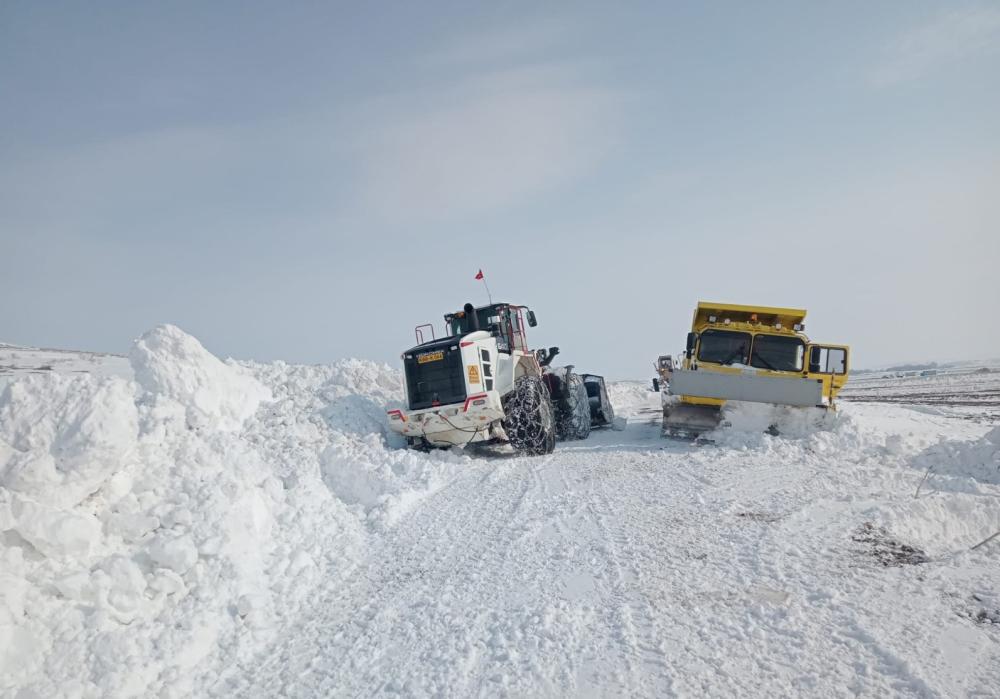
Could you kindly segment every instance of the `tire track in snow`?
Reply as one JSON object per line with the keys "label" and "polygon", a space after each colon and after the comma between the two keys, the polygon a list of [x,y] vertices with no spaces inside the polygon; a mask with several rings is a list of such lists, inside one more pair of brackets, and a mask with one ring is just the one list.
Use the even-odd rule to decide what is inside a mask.
{"label": "tire track in snow", "polygon": [[[621,644],[618,651],[626,676],[606,678],[607,684],[600,693],[623,693],[628,695],[657,696],[673,693],[673,680],[666,646],[670,637],[660,625],[661,610],[657,609],[646,592],[656,587],[647,581],[643,569],[650,559],[647,541],[637,541],[637,535],[648,541],[669,535],[660,522],[650,522],[640,518],[638,513],[650,511],[641,505],[651,493],[666,496],[656,509],[664,512],[677,507],[685,508],[693,493],[705,486],[705,479],[684,469],[663,470],[656,467],[657,452],[641,453],[622,456],[612,469],[606,468],[603,460],[592,466],[590,474],[590,494],[587,509],[598,530],[610,574],[608,595],[613,604],[607,606],[612,612],[611,622],[619,627],[618,640]],[[665,554],[655,566],[670,581],[684,579],[683,571]],[[671,485],[666,489],[652,479],[662,479]]]}
{"label": "tire track in snow", "polygon": [[631,539],[620,530],[610,524],[605,512],[606,495],[602,493],[599,505],[592,510],[595,520],[605,539],[613,576],[612,581],[617,621],[622,626],[623,660],[629,672],[628,695],[652,695],[646,686],[650,681],[663,678],[666,665],[664,654],[651,620],[651,611],[639,591],[636,578],[636,566],[625,563],[624,558],[634,551]]}
{"label": "tire track in snow", "polygon": [[[370,600],[381,597],[390,586],[400,584],[399,569],[387,560],[388,565],[378,565],[378,558],[384,554],[387,547],[383,545],[371,553],[366,560],[352,565],[352,574],[337,581],[340,585],[329,585],[318,590],[321,595],[305,613],[322,609],[323,614],[310,614],[289,625],[289,630],[272,645],[280,652],[270,652],[248,667],[242,667],[225,675],[212,689],[228,696],[256,680],[271,694],[295,678],[305,677],[312,672],[313,659],[305,657],[310,654],[309,642],[315,640],[323,648],[323,640],[334,629],[332,640],[336,642],[344,636],[344,629],[358,624],[360,615],[367,614],[367,619],[372,618]],[[457,545],[458,537],[443,538],[435,536],[431,528],[423,527],[412,530],[417,538],[416,547],[445,543],[449,551]],[[481,482],[489,477],[489,472],[479,469],[461,475],[429,498],[433,500],[438,493],[445,492],[456,482],[478,476]],[[414,513],[408,513],[396,526],[402,526]]]}
{"label": "tire track in snow", "polygon": [[562,446],[552,457],[480,461],[414,508],[396,527],[379,537],[360,574],[323,594],[299,628],[275,646],[274,661],[249,670],[251,678],[229,685],[229,694],[466,696],[531,695],[739,696],[763,690],[773,695],[836,693],[927,695],[943,684],[935,675],[935,658],[925,668],[896,661],[915,657],[908,630],[922,600],[917,580],[896,609],[886,610],[886,590],[907,579],[879,569],[862,569],[847,550],[854,508],[841,494],[869,477],[866,471],[847,482],[828,457],[782,447],[758,454],[720,448],[660,448],[612,435],[591,444]]}
{"label": "tire track in snow", "polygon": [[[459,602],[472,591],[483,592],[479,570],[503,571],[506,563],[503,532],[513,526],[533,481],[522,477],[525,460],[477,463],[473,477],[462,477],[434,495],[394,527],[403,535],[390,539],[370,555],[361,579],[348,583],[348,594],[341,601],[331,599],[321,618],[305,625],[288,642],[285,652],[266,663],[247,680],[254,692],[362,696],[400,691],[438,692],[462,679],[451,675],[427,642],[440,636],[440,626],[455,620],[449,616],[456,611],[476,611],[455,632],[465,638],[464,657],[473,666],[484,649],[473,647],[486,615],[482,611],[497,606],[497,592],[477,602],[474,609]],[[531,464],[537,473],[549,460]],[[314,658],[317,645],[323,658]]]}

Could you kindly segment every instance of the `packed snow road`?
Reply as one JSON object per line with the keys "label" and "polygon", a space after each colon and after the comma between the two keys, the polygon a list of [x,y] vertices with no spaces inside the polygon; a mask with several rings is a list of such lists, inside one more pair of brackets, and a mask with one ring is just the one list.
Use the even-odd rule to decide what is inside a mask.
{"label": "packed snow road", "polygon": [[467,696],[587,695],[592,696],[900,695],[917,696],[992,695],[1000,684],[1000,636],[995,628],[968,622],[975,590],[991,586],[996,570],[963,569],[950,554],[928,565],[884,565],[857,526],[879,514],[877,503],[866,498],[892,490],[909,499],[913,476],[888,478],[856,455],[783,450],[779,444],[759,452],[663,443],[657,426],[639,414],[625,433],[601,432],[586,442],[565,444],[549,457],[476,460],[387,531],[352,576],[318,592],[300,617],[250,663],[234,667],[210,688],[213,695],[366,696],[385,694]]}

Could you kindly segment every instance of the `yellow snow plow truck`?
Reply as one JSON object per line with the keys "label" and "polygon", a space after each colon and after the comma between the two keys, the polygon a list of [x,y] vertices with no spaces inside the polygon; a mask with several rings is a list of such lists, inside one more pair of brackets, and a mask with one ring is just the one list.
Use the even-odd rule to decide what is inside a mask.
{"label": "yellow snow plow truck", "polygon": [[832,408],[837,394],[848,380],[849,348],[844,345],[814,343],[803,333],[806,310],[798,309],[701,302],[697,305],[684,352],[678,366],[672,369],[664,401],[663,430],[667,437],[694,438],[719,426],[723,404],[728,400],[788,406]]}

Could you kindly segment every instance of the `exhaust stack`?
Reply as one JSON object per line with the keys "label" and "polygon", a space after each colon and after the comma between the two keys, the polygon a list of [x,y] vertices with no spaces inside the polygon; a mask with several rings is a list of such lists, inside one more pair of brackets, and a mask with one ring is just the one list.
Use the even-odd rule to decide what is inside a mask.
{"label": "exhaust stack", "polygon": [[474,307],[471,303],[466,303],[463,308],[464,313],[470,318],[469,324],[470,330],[472,332],[480,330],[479,319]]}

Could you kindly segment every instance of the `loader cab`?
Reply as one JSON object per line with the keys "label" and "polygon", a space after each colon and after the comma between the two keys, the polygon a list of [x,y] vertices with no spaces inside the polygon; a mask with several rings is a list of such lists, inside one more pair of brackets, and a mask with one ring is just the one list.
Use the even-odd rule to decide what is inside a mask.
{"label": "loader cab", "polygon": [[465,310],[446,315],[445,320],[448,331],[452,336],[460,337],[476,330],[485,330],[496,338],[499,352],[509,353],[516,351],[528,351],[525,328],[536,324],[533,312],[526,307],[503,303],[497,303],[473,309],[474,316]]}

